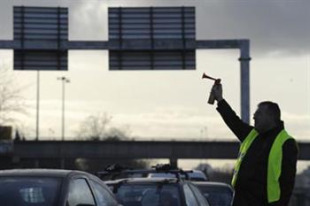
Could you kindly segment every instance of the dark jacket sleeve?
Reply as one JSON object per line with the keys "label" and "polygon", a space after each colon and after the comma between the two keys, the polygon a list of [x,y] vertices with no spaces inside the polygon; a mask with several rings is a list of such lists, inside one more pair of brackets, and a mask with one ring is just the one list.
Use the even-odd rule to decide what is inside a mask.
{"label": "dark jacket sleeve", "polygon": [[287,206],[289,203],[290,198],[293,190],[295,181],[296,167],[298,155],[298,146],[294,139],[288,139],[283,146],[282,170],[279,182],[280,180],[280,185],[281,193],[280,200],[277,202],[272,204],[272,206]]}
{"label": "dark jacket sleeve", "polygon": [[226,124],[230,129],[237,137],[241,142],[242,142],[253,128],[253,127],[242,121],[236,114],[232,109],[228,103],[224,99],[219,102],[218,103],[217,111],[219,112],[223,119]]}

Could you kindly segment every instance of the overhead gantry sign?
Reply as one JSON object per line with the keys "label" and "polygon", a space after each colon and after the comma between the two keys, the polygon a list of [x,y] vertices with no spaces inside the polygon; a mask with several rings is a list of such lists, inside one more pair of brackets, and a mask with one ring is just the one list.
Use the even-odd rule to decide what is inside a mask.
{"label": "overhead gantry sign", "polygon": [[241,117],[244,122],[249,122],[249,71],[250,51],[250,43],[248,39],[219,40],[195,40],[195,7],[133,7],[127,8],[123,7],[113,8],[109,8],[109,41],[68,41],[68,9],[57,7],[14,7],[14,40],[0,40],[0,49],[14,49],[14,69],[19,70],[68,70],[68,50],[109,50],[109,70],[193,70],[196,66],[196,57],[195,53],[196,49],[240,49],[241,97]]}

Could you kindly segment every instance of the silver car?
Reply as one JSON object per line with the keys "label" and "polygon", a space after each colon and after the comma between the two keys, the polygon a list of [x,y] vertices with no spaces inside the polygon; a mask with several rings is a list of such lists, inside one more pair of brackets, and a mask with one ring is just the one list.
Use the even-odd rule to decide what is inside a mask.
{"label": "silver car", "polygon": [[208,202],[203,196],[197,187],[193,185],[190,181],[174,178],[127,178],[115,180],[107,181],[105,182],[109,187],[115,194],[121,204],[125,206],[209,206]]}

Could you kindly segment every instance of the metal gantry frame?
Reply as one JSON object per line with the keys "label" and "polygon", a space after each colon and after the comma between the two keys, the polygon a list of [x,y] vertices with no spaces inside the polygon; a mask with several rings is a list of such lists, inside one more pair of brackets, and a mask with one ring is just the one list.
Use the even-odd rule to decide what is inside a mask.
{"label": "metal gantry frame", "polygon": [[[240,49],[240,55],[239,62],[240,60],[241,90],[241,119],[248,124],[250,121],[249,112],[250,104],[249,100],[250,94],[250,83],[249,79],[250,59],[250,39],[237,39],[215,40],[192,40],[192,39],[180,42],[167,39],[156,39],[156,41],[152,40],[152,47],[162,50],[177,50],[181,48],[190,49]],[[133,39],[122,39],[120,46],[119,42],[107,40],[109,41],[70,41],[58,38],[57,45],[51,43],[47,40],[34,41],[30,44],[25,44],[19,39],[15,39],[13,40],[0,40],[0,49],[27,50],[53,50],[57,49],[61,51],[74,50],[141,50],[139,51],[149,50],[149,40]],[[137,44],[139,48],[135,48]]]}
{"label": "metal gantry frame", "polygon": [[[249,123],[250,121],[249,112],[250,104],[249,100],[250,96],[250,82],[249,78],[250,74],[250,39],[235,39],[231,40],[197,40],[193,42],[196,49],[240,49],[240,59],[239,57],[240,65],[240,74],[241,80],[240,84],[241,92],[241,118],[244,122]],[[65,41],[67,42],[61,42],[60,48],[67,50],[109,50],[114,48],[115,46],[113,42],[105,41]],[[12,40],[0,40],[0,49],[20,49],[20,42]],[[164,44],[167,49],[178,47],[179,45],[175,43],[171,42],[166,42],[163,40],[159,42],[163,47]],[[130,45],[134,45],[135,40],[127,40],[125,45],[124,43],[121,48],[126,49],[131,48]],[[33,47],[37,47],[40,45],[33,45]]]}

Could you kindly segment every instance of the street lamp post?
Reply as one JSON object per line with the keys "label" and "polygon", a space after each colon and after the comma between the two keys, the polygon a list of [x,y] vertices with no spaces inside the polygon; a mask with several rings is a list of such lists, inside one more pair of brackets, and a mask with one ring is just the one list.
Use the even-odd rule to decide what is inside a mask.
{"label": "street lamp post", "polygon": [[70,82],[71,81],[67,78],[63,76],[64,77],[59,77],[56,79],[62,81],[62,141],[64,141],[65,133],[65,84]]}
{"label": "street lamp post", "polygon": [[40,140],[39,139],[39,109],[40,101],[39,103],[40,99],[40,70],[37,70],[37,92],[36,107],[36,141]]}

